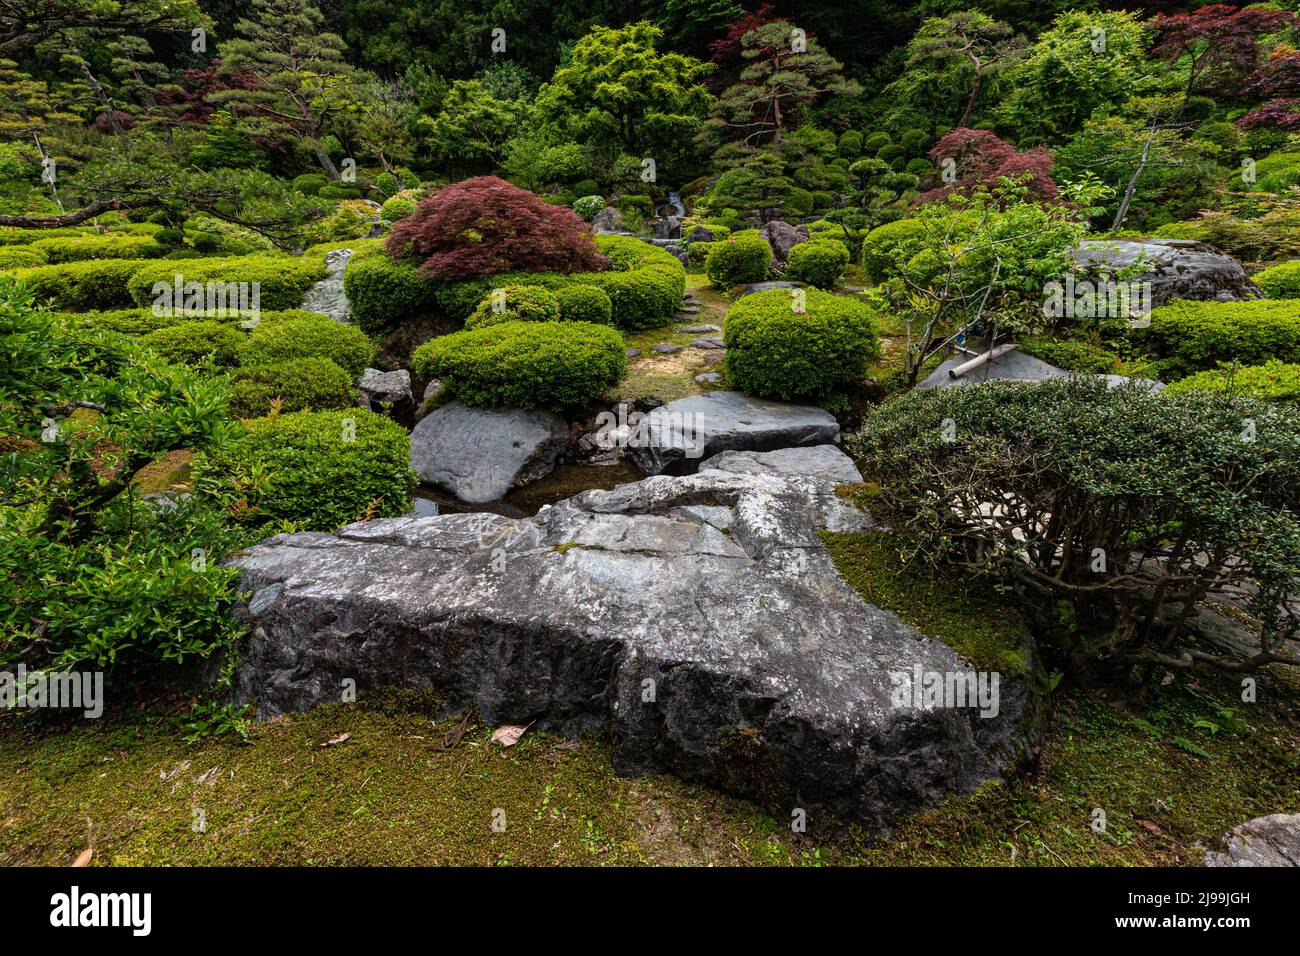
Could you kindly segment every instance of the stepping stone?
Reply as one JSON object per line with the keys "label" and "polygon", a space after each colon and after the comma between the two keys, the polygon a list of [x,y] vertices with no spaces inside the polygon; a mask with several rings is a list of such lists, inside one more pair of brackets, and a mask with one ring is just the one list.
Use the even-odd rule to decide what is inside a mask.
{"label": "stepping stone", "polygon": [[654,351],[660,354],[666,355],[673,354],[682,350],[682,346],[679,346],[667,344],[658,344],[652,347]]}
{"label": "stepping stone", "polygon": [[707,372],[694,376],[694,382],[698,384],[714,384],[719,383],[722,379],[721,374],[716,372]]}
{"label": "stepping stone", "polygon": [[626,357],[629,359],[634,359],[640,357],[643,351],[639,348],[628,348],[626,351]]}
{"label": "stepping stone", "polygon": [[782,281],[764,281],[766,282],[753,283],[742,286],[740,298],[755,293],[780,289],[795,289],[804,287],[802,283]]}
{"label": "stepping stone", "polygon": [[726,354],[725,349],[718,349],[714,350],[707,350],[702,353],[702,357],[706,365],[711,366],[719,364],[725,360]]}
{"label": "stepping stone", "polygon": [[683,325],[678,327],[678,331],[682,333],[695,334],[704,334],[721,333],[722,329],[718,325],[703,324],[701,325]]}
{"label": "stepping stone", "polygon": [[677,310],[678,314],[693,315],[699,314],[700,308],[696,305],[683,305]]}
{"label": "stepping stone", "polygon": [[716,336],[708,336],[694,339],[690,344],[695,348],[707,350],[725,349],[725,345],[723,340]]}

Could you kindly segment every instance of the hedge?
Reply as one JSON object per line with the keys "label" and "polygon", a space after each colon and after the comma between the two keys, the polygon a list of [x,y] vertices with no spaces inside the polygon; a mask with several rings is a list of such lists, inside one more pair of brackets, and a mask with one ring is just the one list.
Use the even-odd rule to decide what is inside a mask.
{"label": "hedge", "polygon": [[469,406],[541,408],[560,409],[588,405],[626,375],[625,345],[617,331],[607,326],[581,322],[508,322],[436,338],[416,348],[411,365],[418,376],[443,380],[451,394]]}
{"label": "hedge", "polygon": [[1270,299],[1300,299],[1300,260],[1280,264],[1263,270],[1254,276],[1254,280]]}
{"label": "hedge", "polygon": [[375,345],[358,327],[337,322],[327,316],[316,315],[310,318],[298,318],[263,323],[253,330],[243,349],[241,365],[252,366],[276,363],[292,359],[315,357],[328,358],[348,372],[355,381],[374,357]]}
{"label": "hedge", "polygon": [[823,399],[863,377],[868,361],[879,354],[874,312],[864,303],[815,289],[797,290],[804,296],[805,312],[796,312],[791,290],[770,290],[745,296],[730,308],[725,321],[726,373],[728,382],[740,390],[766,398],[789,400],[804,398]]}
{"label": "hedge", "polygon": [[[75,320],[85,326],[113,331],[131,335],[144,335],[160,329],[196,321],[214,321],[232,325],[253,321],[254,317],[251,313],[242,313],[229,310],[222,312],[173,313],[155,314],[152,309],[140,308],[75,313]],[[318,318],[318,313],[295,309],[289,310],[260,312],[257,317],[259,323],[264,324],[296,318]]]}
{"label": "hedge", "polygon": [[239,364],[241,350],[245,344],[246,335],[228,323],[216,321],[192,321],[159,329],[140,337],[141,344],[170,362],[199,367],[210,363],[219,367],[232,367]]}
{"label": "hedge", "polygon": [[133,300],[128,285],[133,276],[143,269],[152,265],[149,261],[138,259],[99,259],[14,270],[11,276],[31,290],[37,302],[48,300],[54,308],[75,311],[130,305]]}
{"label": "hedge", "polygon": [[151,307],[159,295],[153,291],[154,283],[161,282],[173,287],[178,274],[184,284],[203,283],[207,293],[208,284],[258,283],[259,307],[269,310],[296,309],[301,303],[305,292],[316,282],[326,277],[327,273],[323,260],[303,258],[251,255],[247,256],[198,259],[149,263],[135,273],[129,284],[130,296],[138,306]]}
{"label": "hedge", "polygon": [[100,235],[44,238],[32,243],[31,247],[44,252],[50,264],[56,264],[94,259],[122,259],[155,258],[163,254],[165,250],[149,235],[106,234]]}
{"label": "hedge", "polygon": [[851,260],[844,244],[835,240],[820,239],[796,244],[790,250],[785,272],[785,279],[804,282],[821,289],[832,290]]}
{"label": "hedge", "polygon": [[269,413],[275,400],[281,400],[280,411],[285,413],[312,410],[318,411],[356,406],[357,394],[352,376],[330,359],[318,356],[288,360],[239,369],[231,378],[229,407],[232,414],[242,418],[260,417]]}
{"label": "hedge", "polygon": [[0,246],[0,270],[16,269],[43,265],[48,263],[47,254],[41,249],[28,245],[12,245],[10,246]]}
{"label": "hedge", "polygon": [[1210,369],[1223,362],[1235,361],[1246,365],[1258,365],[1274,359],[1289,363],[1300,362],[1300,300],[1254,300],[1241,302],[1179,301],[1152,310],[1150,332],[1161,354],[1178,359],[1196,369]]}
{"label": "hedge", "polygon": [[908,242],[920,239],[926,235],[926,227],[919,219],[902,219],[873,228],[864,236],[861,246],[861,266],[873,282],[881,282],[897,271],[896,267],[902,259],[910,258],[910,254],[903,255],[901,249]]}
{"label": "hedge", "polygon": [[772,256],[770,247],[765,239],[758,236],[733,236],[724,241],[714,243],[705,260],[705,273],[714,286],[725,288],[740,284],[760,282],[766,278]]}
{"label": "hedge", "polygon": [[559,304],[561,321],[580,321],[606,325],[612,324],[612,302],[608,294],[599,287],[591,285],[570,285],[554,290]]}
{"label": "hedge", "polygon": [[[422,275],[414,264],[394,261],[385,255],[367,256],[363,258],[354,256],[344,273],[344,287],[355,322],[368,334],[378,335],[396,326],[403,317],[433,307],[438,285]],[[460,318],[465,318],[482,296],[481,292]]]}
{"label": "hedge", "polygon": [[282,414],[248,421],[242,438],[216,451],[196,456],[193,473],[199,492],[220,497],[236,494],[241,508],[230,510],[246,523],[259,524],[269,521],[292,521],[308,529],[327,532],[362,518],[401,516],[410,510],[414,475],[410,467],[410,440],[406,430],[382,415],[361,408]]}
{"label": "hedge", "polygon": [[1261,400],[1292,403],[1300,402],[1300,364],[1288,364],[1274,360],[1260,365],[1225,368],[1200,372],[1168,385],[1165,392],[1171,395],[1192,391],[1206,391]]}
{"label": "hedge", "polygon": [[561,317],[560,303],[555,293],[541,286],[511,284],[491,291],[481,301],[465,323],[465,329],[479,328],[510,321],[549,322],[559,321]]}

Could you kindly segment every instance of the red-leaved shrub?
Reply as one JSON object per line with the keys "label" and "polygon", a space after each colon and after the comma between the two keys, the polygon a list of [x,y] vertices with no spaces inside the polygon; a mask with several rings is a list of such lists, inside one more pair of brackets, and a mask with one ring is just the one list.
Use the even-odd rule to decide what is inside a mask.
{"label": "red-leaved shrub", "polygon": [[915,201],[916,205],[942,199],[952,192],[966,193],[976,186],[993,186],[1001,176],[1018,181],[1028,173],[1027,184],[1032,197],[1051,202],[1058,199],[1060,191],[1050,175],[1053,160],[1051,154],[1041,147],[1019,153],[1014,146],[986,130],[958,128],[945,135],[929,152],[932,163],[942,168],[946,159],[955,161],[956,181],[922,193]]}
{"label": "red-leaved shrub", "polygon": [[602,270],[609,261],[597,251],[589,226],[569,208],[547,203],[538,197],[495,176],[481,176],[448,185],[420,203],[415,213],[395,223],[385,245],[391,258],[420,260],[420,270],[434,280],[451,281],[474,278],[515,270],[567,272]]}

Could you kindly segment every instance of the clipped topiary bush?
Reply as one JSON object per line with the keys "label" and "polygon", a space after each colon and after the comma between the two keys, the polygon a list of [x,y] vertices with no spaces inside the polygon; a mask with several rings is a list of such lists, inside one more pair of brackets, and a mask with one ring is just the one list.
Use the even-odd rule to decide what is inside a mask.
{"label": "clipped topiary bush", "polygon": [[925,225],[918,219],[902,219],[873,228],[863,238],[861,246],[861,266],[873,282],[881,282],[897,271],[897,267],[906,262],[915,250],[906,251],[909,244],[918,243],[926,234]]}
{"label": "clipped topiary bush", "polygon": [[47,263],[46,252],[34,246],[17,245],[0,246],[0,270],[16,269],[42,265]]}
{"label": "clipped topiary bush", "polygon": [[321,189],[330,185],[331,181],[325,173],[310,173],[296,176],[290,184],[294,190],[305,195],[314,196],[318,195]]}
{"label": "clipped topiary bush", "polygon": [[392,261],[386,256],[369,257],[351,260],[344,274],[344,289],[349,301],[353,317],[359,326],[369,334],[378,335],[396,326],[403,317],[430,307],[434,304],[438,285],[421,274],[414,264]]}
{"label": "clipped topiary bush", "polygon": [[760,282],[766,278],[771,258],[771,250],[766,240],[756,236],[733,236],[724,241],[713,244],[705,260],[705,273],[716,287],[727,288],[740,284]]}
{"label": "clipped topiary bush", "polygon": [[231,367],[238,364],[246,335],[230,324],[216,321],[189,321],[156,330],[140,337],[141,344],[170,362],[178,363],[194,367],[210,364],[220,367]]}
{"label": "clipped topiary bush", "polygon": [[687,249],[689,262],[694,266],[703,266],[707,260],[708,254],[719,243],[716,241],[697,240],[690,243]]}
{"label": "clipped topiary bush", "polygon": [[1237,366],[1200,372],[1168,385],[1164,393],[1174,395],[1192,391],[1204,391],[1259,400],[1291,403],[1300,402],[1300,364],[1288,364],[1274,360],[1261,365],[1249,366]]}
{"label": "clipped topiary bush", "polygon": [[584,195],[575,200],[572,207],[576,213],[586,221],[591,222],[605,207],[605,200],[601,195]]}
{"label": "clipped topiary bush", "polygon": [[248,337],[242,353],[242,364],[248,366],[264,365],[299,358],[320,357],[329,359],[346,371],[355,381],[373,358],[375,349],[370,339],[357,327],[336,322],[327,316],[317,315],[310,318],[298,318],[260,324]]}
{"label": "clipped topiary bush", "polygon": [[407,431],[386,417],[362,408],[274,415],[246,422],[243,437],[224,448],[195,457],[194,482],[201,492],[229,502],[228,513],[245,524],[260,524],[270,521],[291,521],[307,529],[328,532],[359,519],[398,516],[409,512],[414,476],[410,467],[410,443]]}
{"label": "clipped topiary bush", "polygon": [[318,411],[355,406],[357,398],[353,377],[329,358],[315,356],[238,369],[231,378],[229,407],[232,414],[241,418],[254,418],[269,414],[276,399],[281,402],[280,411],[287,413],[308,410]]}
{"label": "clipped topiary bush", "polygon": [[45,238],[34,242],[30,246],[45,253],[47,262],[55,264],[96,259],[130,259],[159,257],[165,250],[152,235],[107,234],[99,235]]}
{"label": "clipped topiary bush", "polygon": [[601,288],[591,285],[573,285],[561,287],[554,292],[559,304],[561,321],[586,322],[605,325],[613,324],[611,298]]}
{"label": "clipped topiary bush", "polygon": [[37,302],[49,300],[53,308],[77,311],[130,305],[133,300],[128,285],[134,275],[151,264],[148,260],[138,259],[124,260],[99,259],[21,269],[13,271],[12,278],[30,288]]}
{"label": "clipped topiary bush", "polygon": [[832,289],[843,274],[849,262],[849,253],[844,244],[834,240],[813,240],[794,245],[790,250],[785,272],[785,279],[804,282],[822,289]]}
{"label": "clipped topiary bush", "polygon": [[1300,299],[1300,260],[1280,264],[1263,270],[1254,276],[1254,280],[1270,299]]}
{"label": "clipped topiary bush", "polygon": [[[736,388],[763,397],[782,400],[803,398],[824,399],[863,377],[868,361],[879,353],[874,314],[866,304],[814,289],[800,290],[771,290],[745,296],[729,309],[725,324],[727,381]],[[799,299],[789,292],[798,291],[804,298],[805,312],[794,311]]]}
{"label": "clipped topiary bush", "polygon": [[543,322],[560,321],[560,303],[555,293],[541,286],[512,284],[492,290],[483,298],[465,323],[467,329],[478,328],[510,321]]}
{"label": "clipped topiary bush", "polygon": [[[74,315],[75,320],[85,326],[139,336],[164,328],[196,321],[213,321],[234,326],[256,318],[250,313],[242,313],[229,310],[222,312],[172,313],[156,314],[152,309],[133,308],[79,313]],[[261,311],[256,317],[262,324],[294,318],[316,318],[319,314],[303,310]]]}
{"label": "clipped topiary bush", "polygon": [[[179,309],[188,303],[197,287],[184,288],[197,282],[204,288],[198,300],[208,309],[214,308],[214,300],[224,293],[228,302],[250,300],[254,287],[258,294],[259,307],[270,310],[294,309],[300,305],[307,289],[327,275],[323,260],[283,256],[251,255],[247,256],[152,262],[137,268],[129,282],[129,292],[136,305],[150,308],[164,298],[172,309]],[[235,292],[240,284],[248,291],[242,298]],[[177,302],[178,280],[182,294]]]}
{"label": "clipped topiary bush", "polygon": [[418,346],[411,363],[417,375],[442,380],[458,400],[474,406],[560,409],[588,405],[626,375],[625,347],[621,336],[611,327],[582,322],[508,322],[440,337]]}
{"label": "clipped topiary bush", "polygon": [[1150,332],[1161,354],[1180,360],[1193,368],[1204,369],[1228,362],[1256,365],[1275,359],[1290,363],[1300,362],[1300,302],[1293,300],[1255,300],[1242,302],[1178,301],[1152,310]]}
{"label": "clipped topiary bush", "polygon": [[406,217],[414,213],[418,205],[415,200],[398,196],[394,196],[384,201],[379,212],[379,218],[385,222],[392,222]]}

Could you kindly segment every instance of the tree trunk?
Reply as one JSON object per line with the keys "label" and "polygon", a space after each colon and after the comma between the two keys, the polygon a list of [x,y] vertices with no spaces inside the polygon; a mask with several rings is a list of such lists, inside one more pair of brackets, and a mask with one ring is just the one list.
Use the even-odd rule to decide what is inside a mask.
{"label": "tree trunk", "polygon": [[1111,227],[1112,233],[1119,229],[1125,218],[1141,177],[1148,162],[1152,142],[1157,125],[1153,122],[1143,146],[1141,157],[1128,183],[1122,200]]}
{"label": "tree trunk", "polygon": [[963,114],[957,124],[957,128],[967,128],[976,101],[982,86],[981,64],[978,58],[974,53],[969,54],[974,70],[974,77],[971,90]]}
{"label": "tree trunk", "polygon": [[91,72],[86,64],[82,63],[80,67],[82,74],[105,110],[109,123],[115,134],[121,138],[126,139],[126,132],[115,115],[116,111],[114,105],[101,84]]}

